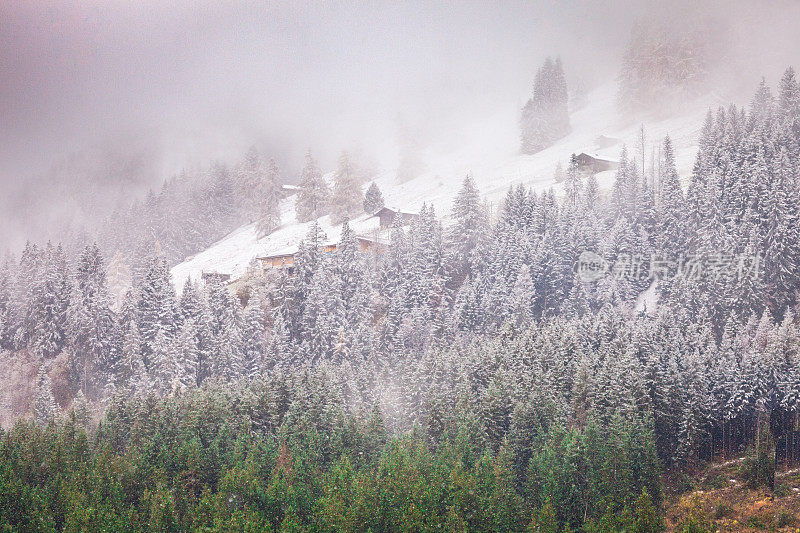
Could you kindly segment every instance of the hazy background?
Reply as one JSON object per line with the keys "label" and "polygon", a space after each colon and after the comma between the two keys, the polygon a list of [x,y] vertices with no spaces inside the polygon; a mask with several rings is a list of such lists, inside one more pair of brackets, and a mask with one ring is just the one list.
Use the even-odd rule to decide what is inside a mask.
{"label": "hazy background", "polygon": [[751,93],[762,73],[773,84],[788,63],[800,68],[800,3],[791,1],[755,2],[676,2],[620,1],[615,3],[566,1],[516,2],[355,2],[347,4],[247,2],[149,1],[58,1],[4,0],[0,5],[0,248],[16,247],[26,238],[41,238],[54,220],[67,225],[78,208],[72,199],[74,190],[91,190],[100,206],[138,195],[178,171],[206,166],[214,159],[234,163],[251,144],[275,158],[290,176],[299,170],[305,150],[312,149],[324,168],[332,165],[341,148],[359,148],[385,163],[395,155],[398,128],[411,129],[427,143],[454,143],[484,117],[503,109],[514,113],[528,97],[536,69],[547,55],[561,55],[569,82],[581,79],[589,87],[614,78],[633,21],[646,17],[667,19],[677,26],[695,25],[707,33],[727,97]]}

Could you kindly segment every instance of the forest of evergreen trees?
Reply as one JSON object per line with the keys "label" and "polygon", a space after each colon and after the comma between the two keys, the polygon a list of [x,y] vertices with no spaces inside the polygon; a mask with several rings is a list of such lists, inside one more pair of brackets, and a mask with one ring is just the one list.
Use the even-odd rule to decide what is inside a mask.
{"label": "forest of evergreen trees", "polygon": [[146,262],[157,245],[170,267],[206,248],[243,224],[255,223],[259,236],[267,235],[289,220],[282,220],[280,201],[294,194],[297,220],[304,221],[328,214],[337,222],[363,214],[364,199],[360,186],[369,180],[372,172],[360,159],[343,152],[329,186],[312,155],[308,153],[296,188],[288,191],[283,188],[294,180],[281,170],[273,158],[265,160],[256,148],[252,146],[239,162],[232,166],[216,163],[206,170],[192,174],[184,172],[164,182],[158,191],[151,190],[144,199],[118,205],[109,218],[97,223],[96,238],[90,238],[91,229],[53,228],[52,233],[61,237],[63,250],[74,260],[86,245],[96,243],[108,261],[127,265],[132,272],[124,272],[126,278],[140,276],[147,267]]}
{"label": "forest of evergreen trees", "polygon": [[[397,218],[385,254],[363,254],[346,222],[335,255],[321,252],[325,237],[316,223],[300,246],[292,272],[273,279],[255,275],[234,294],[218,280],[173,289],[165,255],[150,250],[119,310],[109,303],[105,259],[95,244],[71,258],[60,246],[29,244],[19,259],[7,258],[0,271],[0,348],[33,353],[46,365],[65,360],[57,391],[51,373],[41,372],[31,422],[21,422],[0,439],[0,524],[30,530],[78,530],[108,523],[113,530],[225,530],[338,531],[449,530],[659,531],[662,469],[689,467],[707,459],[740,456],[766,425],[774,438],[778,462],[793,463],[800,457],[800,222],[800,90],[793,69],[786,69],[775,97],[763,82],[747,110],[733,106],[707,115],[688,189],[681,187],[669,138],[663,139],[660,163],[643,174],[641,164],[624,151],[612,191],[606,195],[572,163],[566,172],[563,198],[517,186],[510,190],[496,219],[490,218],[470,177],[465,178],[446,227],[428,205],[408,228]],[[309,195],[297,204],[299,217],[316,218],[328,197]],[[576,264],[589,251],[609,266],[588,277]],[[300,185],[323,189],[311,157]],[[361,197],[336,207],[341,219],[363,207]],[[91,420],[85,402],[108,407],[100,423]],[[347,180],[332,193],[350,197]],[[644,291],[656,295],[642,306]],[[352,175],[342,162],[339,176]]]}
{"label": "forest of evergreen trees", "polygon": [[662,20],[638,21],[633,29],[624,54],[619,79],[618,102],[622,111],[629,114],[646,113],[662,113],[695,95],[707,84],[712,58],[707,30],[695,21],[684,21],[680,24],[668,26]]}

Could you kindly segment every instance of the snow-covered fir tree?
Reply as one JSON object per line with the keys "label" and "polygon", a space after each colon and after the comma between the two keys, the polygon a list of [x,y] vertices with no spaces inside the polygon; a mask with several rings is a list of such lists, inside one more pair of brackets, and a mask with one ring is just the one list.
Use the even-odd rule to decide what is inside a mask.
{"label": "snow-covered fir tree", "polygon": [[34,419],[39,426],[44,427],[52,423],[58,418],[60,411],[53,394],[52,386],[50,378],[43,365],[40,368],[37,379],[36,394],[32,408]]}
{"label": "snow-covered fir tree", "polygon": [[281,219],[280,202],[283,197],[283,182],[281,175],[274,158],[270,158],[267,164],[264,177],[259,187],[253,193],[257,195],[258,201],[258,227],[260,234],[265,235],[270,233],[276,229],[281,223]]}
{"label": "snow-covered fir tree", "polygon": [[114,317],[110,308],[106,286],[105,269],[102,257],[98,245],[88,245],[79,257],[72,300],[68,312],[68,334],[73,354],[72,367],[75,376],[82,384],[82,388],[86,391],[90,385],[89,381],[95,370],[107,373],[114,370],[102,368],[102,363],[109,360],[110,352],[115,349],[112,342],[113,338]]}
{"label": "snow-covered fir tree", "polygon": [[331,219],[335,224],[351,218],[359,214],[364,202],[364,198],[361,189],[361,182],[353,163],[347,152],[343,152],[340,157],[337,170],[334,176],[334,180],[333,189],[330,201],[331,211]]}
{"label": "snow-covered fir tree", "polygon": [[159,332],[163,332],[167,340],[171,339],[177,330],[179,319],[175,290],[170,278],[170,274],[166,260],[162,254],[154,253],[149,258],[147,268],[137,290],[138,295],[137,324],[140,333],[146,360],[149,364],[149,355],[152,350],[155,339]]}
{"label": "snow-covered fir tree", "polygon": [[366,192],[364,197],[363,206],[364,212],[368,214],[375,214],[376,212],[384,207],[384,199],[382,193],[375,183],[372,181]]}
{"label": "snow-covered fir tree", "polygon": [[316,162],[309,151],[306,155],[306,161],[301,173],[296,200],[295,208],[298,221],[303,222],[309,221],[315,219],[328,213],[330,206],[330,191]]}
{"label": "snow-covered fir tree", "polygon": [[451,215],[455,222],[448,232],[447,245],[451,254],[451,266],[456,272],[468,275],[477,269],[479,258],[479,248],[488,232],[488,216],[472,177],[468,175],[463,181],[460,189],[454,200]]}
{"label": "snow-covered fir tree", "polygon": [[257,293],[249,298],[248,305],[244,310],[242,319],[243,369],[244,377],[249,380],[253,380],[260,373],[264,363],[264,358],[267,350],[266,323],[265,319],[267,312],[262,305],[261,299]]}
{"label": "snow-covered fir tree", "polygon": [[[217,278],[186,282],[178,301],[165,256],[149,253],[131,259],[133,285],[112,312],[99,246],[90,245],[78,254],[53,246],[27,245],[18,260],[8,257],[0,270],[0,341],[4,350],[37,353],[47,365],[62,350],[70,366],[65,381],[92,401],[124,395],[144,406],[149,394],[204,394],[221,382],[241,412],[255,412],[254,431],[273,431],[329,414],[334,404],[349,414],[370,412],[376,404],[393,432],[425,427],[431,443],[438,445],[456,416],[469,421],[469,431],[494,452],[507,447],[528,453],[543,427],[615,427],[614,438],[625,436],[622,420],[646,419],[658,458],[669,467],[737,453],[752,442],[757,426],[769,418],[784,450],[800,452],[791,440],[798,414],[798,261],[800,246],[796,216],[798,172],[795,80],[787,70],[776,98],[764,83],[747,109],[730,107],[707,115],[696,161],[684,193],[671,140],[665,137],[652,173],[624,149],[610,194],[600,194],[597,181],[571,165],[563,183],[564,195],[517,185],[509,189],[495,219],[490,219],[471,178],[466,178],[444,223],[427,204],[409,226],[399,213],[386,237],[364,248],[348,222],[331,240],[314,221],[300,245],[291,268],[226,284]],[[575,264],[585,250],[600,254],[609,264],[598,280],[582,277]],[[40,375],[42,403],[34,411],[43,424],[54,417],[45,377]],[[653,257],[675,260],[654,284],[654,273],[636,265]],[[214,177],[221,193],[232,183],[221,169]],[[520,464],[513,468],[522,475],[536,474]],[[694,272],[689,259],[704,265]]]}

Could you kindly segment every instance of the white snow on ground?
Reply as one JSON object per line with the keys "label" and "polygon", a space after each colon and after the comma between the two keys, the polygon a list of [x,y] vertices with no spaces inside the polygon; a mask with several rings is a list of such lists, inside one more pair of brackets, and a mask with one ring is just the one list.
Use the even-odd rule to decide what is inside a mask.
{"label": "white snow on ground", "polygon": [[[237,229],[207,249],[191,257],[174,267],[171,271],[173,281],[177,287],[182,287],[188,277],[195,281],[199,280],[203,272],[215,272],[229,274],[235,279],[245,273],[247,268],[254,259],[261,256],[294,253],[300,240],[305,237],[313,222],[299,223],[295,222],[294,197],[290,196],[281,202],[281,215],[282,225],[269,235],[259,238],[255,223],[249,224]],[[379,228],[378,218],[364,215],[349,222],[356,234],[370,236],[376,234]],[[321,228],[327,237],[327,243],[337,243],[341,232],[341,225],[332,226],[329,216],[318,219]]]}
{"label": "white snow on ground", "polygon": [[[673,142],[678,170],[684,180],[688,179],[697,151],[697,142],[707,109],[718,106],[721,102],[712,96],[698,99],[677,116],[621,124],[616,104],[616,83],[609,83],[598,88],[589,94],[586,105],[570,114],[572,131],[554,145],[533,155],[519,155],[516,117],[498,113],[498,119],[484,125],[482,140],[464,142],[462,148],[439,155],[427,154],[427,170],[417,178],[402,184],[395,183],[394,169],[385,169],[375,180],[384,196],[387,205],[416,213],[424,203],[432,204],[439,216],[448,216],[453,199],[465,175],[472,175],[481,193],[494,209],[498,207],[510,186],[520,184],[542,191],[552,187],[558,195],[562,187],[552,179],[558,162],[566,169],[570,154],[584,152],[617,161],[624,144],[632,156],[636,157],[640,124],[645,126],[648,146],[657,145],[668,133]],[[282,226],[270,235],[259,238],[254,224],[242,226],[207,249],[189,258],[172,269],[173,282],[180,288],[188,277],[198,280],[203,272],[229,273],[234,279],[244,274],[251,261],[259,256],[293,252],[312,223],[296,223],[294,211],[294,196],[282,201]],[[356,234],[369,234],[377,231],[378,221],[365,215],[350,222]],[[331,242],[337,242],[342,227],[331,224],[326,215],[318,221]],[[608,189],[614,181],[614,171],[607,171],[596,175],[601,189]],[[619,140],[616,144],[600,148],[595,142],[601,136]],[[500,144],[508,148],[494,151],[486,147]],[[650,161],[649,148],[645,160]]]}
{"label": "white snow on ground", "polygon": [[657,312],[658,298],[659,294],[657,286],[657,281],[654,280],[649,287],[638,296],[634,308],[635,313],[644,313],[649,315],[653,315]]}

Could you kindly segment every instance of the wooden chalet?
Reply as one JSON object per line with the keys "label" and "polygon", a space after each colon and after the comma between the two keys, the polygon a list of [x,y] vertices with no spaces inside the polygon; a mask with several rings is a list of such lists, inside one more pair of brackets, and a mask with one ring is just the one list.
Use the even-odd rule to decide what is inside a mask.
{"label": "wooden chalet", "polygon": [[579,168],[584,172],[592,174],[609,170],[617,169],[620,166],[618,162],[598,157],[598,156],[585,153],[581,153],[575,156],[574,156]]}
{"label": "wooden chalet", "polygon": [[265,256],[257,258],[264,270],[283,269],[292,268],[294,261],[294,254],[279,254],[277,255]]}
{"label": "wooden chalet", "polygon": [[[290,273],[293,269],[296,250],[291,252],[284,252],[272,255],[262,256],[257,258],[264,270],[288,270]],[[387,245],[383,240],[376,236],[357,235],[356,237],[359,247],[359,251],[364,254],[368,253],[377,254],[383,253]],[[323,255],[331,255],[335,253],[339,243],[327,243],[322,248]]]}
{"label": "wooden chalet", "polygon": [[379,218],[379,224],[381,229],[385,229],[391,227],[398,212],[402,218],[403,225],[407,225],[419,217],[419,215],[415,213],[405,212],[387,207],[383,207],[371,216]]}
{"label": "wooden chalet", "polygon": [[360,251],[363,253],[368,253],[378,254],[383,253],[388,245],[388,241],[376,236],[357,235],[357,240],[359,244]]}

